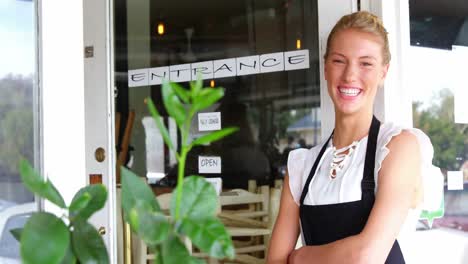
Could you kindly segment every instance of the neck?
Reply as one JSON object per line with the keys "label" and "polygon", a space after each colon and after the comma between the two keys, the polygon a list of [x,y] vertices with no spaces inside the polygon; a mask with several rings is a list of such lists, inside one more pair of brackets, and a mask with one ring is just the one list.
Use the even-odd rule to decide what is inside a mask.
{"label": "neck", "polygon": [[333,138],[333,145],[338,149],[350,145],[353,141],[357,141],[363,138],[368,135],[369,130],[372,120],[373,115],[371,110],[370,112],[364,114],[346,115],[339,114],[335,114],[335,128]]}

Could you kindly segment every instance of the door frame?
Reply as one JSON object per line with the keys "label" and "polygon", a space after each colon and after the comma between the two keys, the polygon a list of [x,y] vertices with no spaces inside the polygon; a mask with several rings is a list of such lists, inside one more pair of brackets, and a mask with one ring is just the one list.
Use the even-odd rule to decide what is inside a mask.
{"label": "door frame", "polygon": [[[63,196],[66,203],[70,203],[75,193],[81,188],[90,184],[90,174],[101,174],[103,183],[108,189],[108,199],[105,207],[94,215],[89,221],[97,228],[104,227],[106,231],[103,237],[107,247],[111,263],[117,263],[116,250],[116,197],[115,170],[114,115],[113,62],[112,0],[98,1],[85,0],[67,1],[52,1],[38,0],[39,82],[41,111],[42,151],[42,172],[45,177],[51,180]],[[43,201],[43,210],[60,215],[64,211],[47,201]],[[96,162],[94,152],[98,145],[105,150],[105,161]],[[85,47],[94,46],[94,55],[90,57],[85,56]]]}
{"label": "door frame", "polygon": [[[117,215],[116,198],[116,162],[115,139],[114,83],[113,34],[112,0],[101,1],[83,0],[84,29],[83,33],[85,54],[84,65],[84,76],[85,134],[85,152],[87,180],[90,184],[91,175],[101,175],[103,184],[107,187],[108,197],[105,207],[93,215],[89,221],[97,228],[106,228],[103,237],[107,247],[111,264],[117,262]],[[99,147],[104,149],[105,156],[103,161],[97,160],[95,154]]]}

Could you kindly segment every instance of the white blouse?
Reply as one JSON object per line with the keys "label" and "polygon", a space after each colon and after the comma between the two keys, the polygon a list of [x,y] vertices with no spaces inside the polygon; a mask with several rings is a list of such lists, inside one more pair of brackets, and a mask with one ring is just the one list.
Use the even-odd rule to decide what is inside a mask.
{"label": "white blouse", "polygon": [[[319,205],[341,203],[361,200],[361,182],[363,175],[367,141],[367,136],[357,142],[354,150],[343,162],[341,170],[336,173],[336,177],[332,179],[330,176],[330,166],[333,161],[333,144],[331,139],[319,163],[317,170],[310,184],[304,203],[308,205]],[[389,153],[389,149],[386,147],[393,137],[399,134],[404,130],[411,132],[417,137],[421,152],[423,182],[426,174],[424,171],[431,168],[433,153],[433,148],[429,139],[421,130],[413,128],[402,128],[391,123],[385,123],[381,125],[377,141],[374,178],[375,180],[375,192],[378,188],[378,177],[382,162]],[[295,202],[299,205],[300,199],[304,185],[307,179],[318,154],[324,143],[309,149],[297,149],[290,152],[287,164],[290,190]],[[415,231],[421,208],[409,210],[407,218],[397,238],[404,256],[407,263],[411,263],[409,254],[408,245],[410,239],[409,235]]]}

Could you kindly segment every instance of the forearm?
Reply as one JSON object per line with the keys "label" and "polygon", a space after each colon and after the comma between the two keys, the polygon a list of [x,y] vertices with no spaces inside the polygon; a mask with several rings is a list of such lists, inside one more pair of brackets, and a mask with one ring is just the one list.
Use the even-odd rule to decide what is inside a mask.
{"label": "forearm", "polygon": [[299,233],[299,208],[293,200],[289,187],[289,177],[286,176],[281,198],[280,210],[275,224],[273,230],[269,246],[267,261],[268,264],[287,264],[288,260],[288,257],[294,249],[296,244]]}
{"label": "forearm", "polygon": [[352,236],[328,244],[317,246],[305,246],[295,251],[290,255],[288,263],[293,264],[327,263],[343,263],[346,259],[346,263],[366,263],[368,258],[367,249],[365,245],[358,236]]}

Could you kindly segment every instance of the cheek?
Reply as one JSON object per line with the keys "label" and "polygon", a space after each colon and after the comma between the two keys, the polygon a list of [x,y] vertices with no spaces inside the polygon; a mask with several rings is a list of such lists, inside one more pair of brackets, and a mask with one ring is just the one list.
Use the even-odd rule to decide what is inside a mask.
{"label": "cheek", "polygon": [[328,81],[336,81],[340,78],[342,73],[342,69],[340,67],[332,66],[334,65],[327,67],[325,67],[325,79]]}
{"label": "cheek", "polygon": [[364,80],[371,86],[375,86],[379,85],[382,79],[380,74],[376,71],[363,71],[361,75],[363,80]]}

